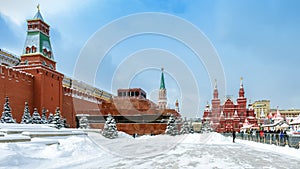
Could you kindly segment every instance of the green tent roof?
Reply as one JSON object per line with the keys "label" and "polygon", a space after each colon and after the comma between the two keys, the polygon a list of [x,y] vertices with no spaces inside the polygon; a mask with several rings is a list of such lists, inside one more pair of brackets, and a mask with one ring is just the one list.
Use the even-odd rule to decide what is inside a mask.
{"label": "green tent roof", "polygon": [[164,75],[163,70],[162,68],[161,80],[160,85],[160,89],[165,89]]}

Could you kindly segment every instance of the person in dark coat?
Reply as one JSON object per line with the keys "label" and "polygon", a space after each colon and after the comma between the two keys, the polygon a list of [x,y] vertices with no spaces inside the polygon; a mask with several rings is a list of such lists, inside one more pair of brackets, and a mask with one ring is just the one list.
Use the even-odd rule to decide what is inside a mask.
{"label": "person in dark coat", "polygon": [[232,131],[233,143],[235,143],[236,133],[234,130]]}

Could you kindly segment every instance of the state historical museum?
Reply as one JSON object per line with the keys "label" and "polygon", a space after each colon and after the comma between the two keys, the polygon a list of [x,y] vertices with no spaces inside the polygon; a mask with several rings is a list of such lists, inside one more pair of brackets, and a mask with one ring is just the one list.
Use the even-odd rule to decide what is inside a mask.
{"label": "state historical museum", "polygon": [[251,104],[248,105],[249,107],[247,108],[247,98],[245,98],[245,94],[242,79],[241,77],[238,99],[237,97],[236,103],[230,98],[228,97],[222,105],[219,98],[217,84],[215,81],[215,85],[213,93],[213,98],[211,102],[211,108],[207,105],[203,115],[203,122],[209,122],[214,130],[218,132],[225,132],[240,131],[240,128],[243,127],[243,123],[245,122],[249,122],[251,124],[257,124],[257,119],[256,119],[254,114],[254,110]]}

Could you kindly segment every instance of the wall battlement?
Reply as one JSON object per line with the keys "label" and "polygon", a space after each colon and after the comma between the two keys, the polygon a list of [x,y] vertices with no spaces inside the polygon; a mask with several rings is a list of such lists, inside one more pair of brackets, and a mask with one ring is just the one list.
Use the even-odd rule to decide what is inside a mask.
{"label": "wall battlement", "polygon": [[34,76],[29,73],[24,72],[7,66],[1,65],[0,66],[0,74],[2,79],[7,78],[9,79],[7,80],[13,80],[13,79],[17,81],[15,82],[25,81],[31,83],[33,81],[34,77]]}

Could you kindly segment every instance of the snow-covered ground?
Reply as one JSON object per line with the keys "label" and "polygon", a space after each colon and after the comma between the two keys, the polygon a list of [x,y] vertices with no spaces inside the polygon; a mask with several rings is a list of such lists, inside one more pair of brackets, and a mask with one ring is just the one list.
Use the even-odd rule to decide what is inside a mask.
{"label": "snow-covered ground", "polygon": [[98,132],[88,132],[88,135],[72,135],[49,137],[38,137],[32,138],[30,142],[4,143],[0,143],[0,168],[62,168],[161,168],[223,168],[299,168],[300,162],[300,150],[287,147],[278,147],[274,145],[269,145],[236,139],[236,143],[232,143],[232,138],[223,136],[217,133],[194,134],[175,136],[162,135],[152,136],[143,136],[134,138],[124,133],[119,133],[118,139],[109,139],[102,137]]}

